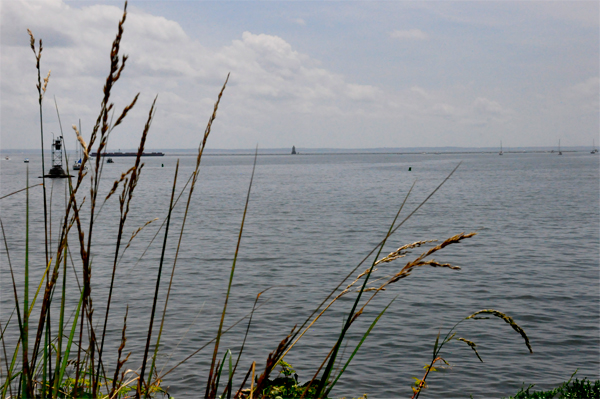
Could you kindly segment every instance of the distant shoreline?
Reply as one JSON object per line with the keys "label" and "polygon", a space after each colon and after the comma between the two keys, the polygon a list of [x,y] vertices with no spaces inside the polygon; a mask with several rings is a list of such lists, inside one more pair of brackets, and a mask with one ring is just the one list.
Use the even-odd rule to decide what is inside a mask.
{"label": "distant shoreline", "polygon": [[[498,154],[500,149],[492,148],[445,147],[390,148],[341,149],[335,148],[297,148],[297,153],[293,156],[340,155],[452,155],[485,154]],[[255,149],[206,149],[203,155],[210,156],[254,156]],[[557,154],[557,149],[552,147],[516,147],[502,151],[505,155],[512,154],[553,153]],[[152,149],[149,151],[164,153],[165,156],[197,156],[197,149]],[[291,148],[267,148],[258,150],[258,156],[272,156],[291,155]],[[39,153],[39,150],[31,149],[1,149],[0,153],[5,155],[18,154],[32,154]],[[587,153],[591,152],[591,147],[578,146],[576,147],[567,147],[560,149],[564,153]],[[49,149],[44,153],[50,153]],[[67,151],[69,155],[71,151]]]}
{"label": "distant shoreline", "polygon": [[[498,154],[498,151],[440,151],[418,152],[366,152],[299,152],[296,154],[292,154],[295,156],[320,156],[327,155],[331,156],[348,155],[444,155],[477,154]],[[206,152],[204,156],[254,156],[254,152],[242,153],[228,153],[224,152],[220,153],[210,153]],[[528,151],[503,151],[503,154],[515,154],[538,153],[547,153],[551,155],[552,151],[534,150]],[[259,151],[258,156],[277,156],[292,155],[291,153],[262,153]],[[197,154],[175,153],[167,153],[164,155],[179,156],[196,156]],[[571,153],[586,152],[585,150],[562,150],[563,153]],[[557,150],[553,152],[557,154]]]}

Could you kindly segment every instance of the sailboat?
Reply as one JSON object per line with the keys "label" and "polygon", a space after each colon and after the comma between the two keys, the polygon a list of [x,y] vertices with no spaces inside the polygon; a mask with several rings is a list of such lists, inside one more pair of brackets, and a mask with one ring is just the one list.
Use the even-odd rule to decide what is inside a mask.
{"label": "sailboat", "polygon": [[[76,140],[76,146],[77,152],[76,154],[79,159],[75,161],[72,167],[73,170],[79,170],[81,169],[82,161],[82,150],[81,145],[77,139]],[[81,124],[79,120],[79,130],[81,133]],[[83,170],[87,170],[87,165],[85,165]]]}
{"label": "sailboat", "polygon": [[500,145],[501,143],[499,155],[503,155],[502,144],[502,140],[501,142]]}
{"label": "sailboat", "polygon": [[79,142],[76,140],[77,157],[79,158],[78,160],[74,161],[72,168],[74,170],[80,170],[81,168],[82,159],[81,158],[81,151]]}
{"label": "sailboat", "polygon": [[560,146],[560,140],[559,138],[558,151],[558,155],[562,155],[562,152]]}
{"label": "sailboat", "polygon": [[593,148],[591,152],[591,154],[596,154],[600,151],[595,147],[595,140],[593,140]]}

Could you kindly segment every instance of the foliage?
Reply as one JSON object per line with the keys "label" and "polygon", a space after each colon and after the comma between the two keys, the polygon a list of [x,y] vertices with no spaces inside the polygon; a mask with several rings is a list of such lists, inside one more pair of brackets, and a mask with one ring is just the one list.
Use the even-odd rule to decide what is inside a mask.
{"label": "foliage", "polygon": [[509,397],[505,399],[595,399],[600,398],[600,379],[593,382],[585,378],[581,381],[576,378],[573,380],[574,373],[569,380],[557,387],[546,391],[530,391],[535,385],[530,385],[526,388],[522,388],[513,396]]}

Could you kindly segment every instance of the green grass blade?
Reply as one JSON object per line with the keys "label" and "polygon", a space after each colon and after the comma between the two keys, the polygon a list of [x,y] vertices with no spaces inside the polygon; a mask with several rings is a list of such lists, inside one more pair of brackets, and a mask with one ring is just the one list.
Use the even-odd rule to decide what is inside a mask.
{"label": "green grass blade", "polygon": [[[146,344],[140,375],[138,382],[136,397],[139,399],[144,382],[144,378],[145,370],[152,333],[153,324],[155,315],[162,270],[168,235],[171,216],[176,189],[177,178],[179,166],[179,160],[178,160],[175,172],[169,208],[167,218],[161,255],[156,283],[155,291],[153,301],[153,305],[150,318],[150,322],[148,331]],[[158,349],[158,342],[156,343],[154,355]],[[149,393],[147,388],[145,395],[147,398]],[[152,373],[148,379],[152,380]],[[153,371],[153,367],[151,367],[151,372]]]}
{"label": "green grass blade", "polygon": [[30,306],[29,307],[29,314],[31,314],[37,299],[41,290],[41,288],[44,282],[46,277],[46,273],[49,269],[50,265],[50,262],[42,276],[42,278],[40,282],[36,291],[36,293],[33,298]]}
{"label": "green grass blade", "polygon": [[58,389],[64,377],[67,365],[69,358],[71,348],[76,330],[83,299],[83,289],[80,295],[80,299],[74,316],[72,325],[69,337],[60,368],[57,372],[58,377],[55,377],[54,386],[53,397],[56,398],[58,397]]}
{"label": "green grass blade", "polygon": [[218,372],[216,376],[216,380],[214,389],[215,395],[218,391],[219,383],[220,383],[220,379],[225,362],[228,356],[229,356],[230,370],[231,372],[231,353],[229,349],[228,349],[225,354],[221,363],[219,367]]}
{"label": "green grass blade", "polygon": [[[17,360],[20,344],[21,346],[21,341],[19,340],[16,347],[12,357],[11,364],[9,370],[8,375],[11,376],[15,366],[17,362]],[[6,385],[3,389],[2,396],[4,399],[6,396]],[[19,372],[12,376],[11,380],[23,374]],[[8,386],[8,382],[7,380],[7,384]]]}
{"label": "green grass blade", "polygon": [[232,391],[231,393],[232,385],[232,377],[235,373],[237,369],[239,362],[244,351],[246,341],[249,333],[250,327],[252,323],[254,313],[257,308],[258,301],[262,294],[273,288],[277,286],[272,286],[258,293],[255,299],[253,306],[249,319],[245,334],[237,357],[236,362],[231,373],[227,388],[221,396],[224,397],[226,393],[229,399],[230,395],[231,397]]}
{"label": "green grass blade", "polygon": [[361,287],[350,311],[343,329],[333,349],[332,354],[324,371],[320,382],[317,388],[315,396],[319,398],[324,389],[334,365],[337,357],[337,354],[345,336],[354,318],[356,310],[362,295],[367,286],[370,276],[381,253],[388,239],[397,228],[395,229],[396,222],[401,212],[412,189],[412,186],[398,210],[392,222],[384,239],[380,242],[377,254],[374,259],[368,272],[365,276]]}
{"label": "green grass blade", "polygon": [[[302,332],[303,333],[307,330],[303,330],[305,326],[320,310],[338,290],[363,264],[379,247],[383,243],[380,242],[356,265],[354,269],[349,272],[344,279],[343,278],[334,289],[332,289],[328,295],[306,319],[292,338],[292,339],[297,338],[291,346],[295,344],[299,338],[295,337]],[[396,232],[401,227],[437,192],[456,171],[462,163],[461,161],[438,186],[407,216],[393,229],[392,234]],[[410,196],[410,190],[408,194]]]}
{"label": "green grass blade", "polygon": [[229,365],[228,363],[229,369],[228,387],[227,385],[228,392],[228,399],[230,399],[231,398],[232,382],[234,372],[233,367],[233,365],[231,353],[230,352],[229,361]]}
{"label": "green grass blade", "polygon": [[16,282],[14,277],[14,273],[11,262],[10,258],[8,245],[7,243],[5,231],[3,225],[2,219],[0,217],[0,227],[2,231],[3,239],[7,256],[7,258],[11,275],[15,304],[15,308],[17,313],[18,322],[20,334],[22,337],[23,333],[23,321],[21,315],[20,307],[19,302]]}
{"label": "green grass blade", "polygon": [[433,350],[433,358],[435,359],[437,356],[437,351],[439,343],[440,333],[442,331],[438,331],[438,335],[437,335]]}
{"label": "green grass blade", "polygon": [[[14,308],[9,318],[4,327],[0,335],[0,340],[2,343],[3,354],[5,362],[7,375],[5,380],[10,380],[10,367],[8,364],[8,359],[5,341],[4,338],[4,334],[15,312]],[[12,388],[9,384],[10,394],[12,398],[13,395]],[[2,377],[2,369],[0,365],[0,377]],[[0,388],[4,392],[4,384]],[[3,394],[2,398],[6,397]]]}
{"label": "green grass blade", "polygon": [[227,292],[224,303],[219,328],[217,333],[209,375],[205,394],[205,398],[208,399],[210,387],[210,381],[212,381],[212,376],[215,365],[217,355],[225,317],[233,279],[238,255],[243,232],[244,225],[248,207],[253,180],[257,159],[258,145],[255,151],[254,162],[246,199],[244,210],[234,256],[229,279]]}
{"label": "green grass blade", "polygon": [[[23,328],[21,336],[23,354],[22,357],[23,366],[22,371],[23,380],[22,384],[22,397],[24,398],[28,397],[29,378],[28,373],[28,332],[29,310],[29,191],[27,188],[26,193],[26,225],[25,260],[24,281],[23,324]],[[26,172],[26,187],[29,187],[29,165],[27,165]]]}
{"label": "green grass blade", "polygon": [[[209,345],[215,341],[216,337],[210,340],[185,358],[180,361],[174,366],[164,373],[157,377],[162,380],[167,375],[171,373],[180,366],[199,353]],[[223,331],[223,334],[227,333],[245,319],[251,315],[251,311],[245,315],[241,317],[234,323],[228,327]],[[264,304],[259,305],[256,309],[257,310],[270,301],[268,299]]]}
{"label": "green grass blade", "polygon": [[374,320],[369,327],[365,333],[355,349],[335,379],[330,385],[327,390],[324,396],[327,397],[332,389],[336,384],[339,379],[346,369],[370,333],[384,313],[385,313],[392,303],[397,299],[397,295],[379,314]]}
{"label": "green grass blade", "polygon": [[[66,295],[66,277],[67,251],[67,245],[65,245],[64,253],[62,293],[61,300],[59,321],[58,332],[58,340],[56,354],[57,352],[56,363],[57,367],[59,367],[61,363],[62,348],[62,344],[64,324],[65,305]],[[55,385],[53,392],[53,397],[56,398],[58,386]]]}

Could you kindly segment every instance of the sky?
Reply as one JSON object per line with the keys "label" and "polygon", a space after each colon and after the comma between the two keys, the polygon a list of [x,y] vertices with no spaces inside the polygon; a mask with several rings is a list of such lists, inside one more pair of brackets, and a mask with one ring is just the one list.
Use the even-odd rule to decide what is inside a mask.
{"label": "sky", "polygon": [[[591,146],[599,141],[599,32],[599,1],[471,1],[465,2],[439,1],[333,1],[134,1],[129,1],[121,50],[130,57],[111,97],[117,111],[123,109],[139,91],[139,100],[125,122],[111,134],[109,149],[136,149],[152,100],[158,95],[156,112],[146,147],[154,149],[197,148],[226,74],[231,74],[213,126],[208,148],[223,149],[269,148],[297,148],[468,147],[511,147],[548,146]],[[60,133],[58,110],[67,146],[76,147],[72,125],[81,122],[83,136],[87,141],[100,109],[104,81],[109,70],[110,50],[124,8],[121,1],[33,1],[7,0],[0,2],[0,149],[40,149],[40,129],[35,58],[29,46],[28,27],[43,44],[41,75],[52,71],[43,103],[44,143]]]}

